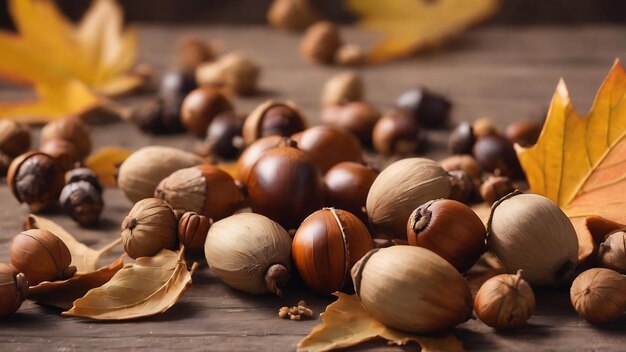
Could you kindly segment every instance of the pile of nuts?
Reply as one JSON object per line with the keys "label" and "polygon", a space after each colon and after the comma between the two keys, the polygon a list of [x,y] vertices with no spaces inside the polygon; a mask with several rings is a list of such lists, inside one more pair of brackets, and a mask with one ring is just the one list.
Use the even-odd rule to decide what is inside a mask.
{"label": "pile of nuts", "polygon": [[290,307],[284,306],[280,308],[278,312],[278,316],[283,319],[288,319],[298,321],[304,319],[310,319],[314,317],[313,311],[309,308],[307,306],[305,301],[299,301],[297,306]]}

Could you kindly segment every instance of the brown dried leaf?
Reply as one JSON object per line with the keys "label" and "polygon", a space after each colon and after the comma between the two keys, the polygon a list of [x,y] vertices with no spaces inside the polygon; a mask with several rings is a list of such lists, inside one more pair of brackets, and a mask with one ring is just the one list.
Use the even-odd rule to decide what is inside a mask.
{"label": "brown dried leaf", "polygon": [[35,301],[39,304],[57,307],[66,310],[71,308],[75,300],[81,298],[91,289],[102,286],[112,278],[124,265],[124,254],[112,263],[93,272],[84,273],[80,273],[67,280],[50,282],[46,281],[29,288],[28,299]]}
{"label": "brown dried leaf", "polygon": [[191,284],[191,277],[198,263],[193,264],[191,271],[187,270],[187,265],[184,259],[184,248],[177,252],[163,250],[154,257],[140,257],[133,264],[129,264],[115,274],[112,279],[101,287],[91,290],[83,297],[75,301],[73,307],[62,314],[66,316],[76,316],[99,320],[126,320],[152,316],[165,312],[176,303]]}
{"label": "brown dried leaf", "polygon": [[323,323],[315,327],[308,336],[299,342],[297,348],[299,352],[311,352],[326,351],[354,346],[376,338],[387,339],[389,344],[404,345],[413,340],[420,345],[423,352],[432,351],[463,351],[462,343],[453,335],[443,335],[439,337],[430,337],[418,336],[388,328],[374,319],[366,312],[357,296],[336,292],[338,300],[328,306],[321,316]]}
{"label": "brown dried leaf", "polygon": [[119,165],[132,153],[131,151],[123,148],[113,147],[105,147],[100,149],[88,157],[84,164],[94,172],[95,172],[103,186],[108,187],[117,187],[116,177]]}
{"label": "brown dried leaf", "polygon": [[97,271],[97,264],[101,256],[113,249],[121,243],[121,237],[99,250],[93,250],[77,240],[62,227],[51,220],[38,216],[30,214],[27,219],[26,227],[30,229],[34,228],[46,230],[52,233],[61,239],[66,245],[70,251],[72,258],[71,264],[77,267],[77,273],[87,273]]}

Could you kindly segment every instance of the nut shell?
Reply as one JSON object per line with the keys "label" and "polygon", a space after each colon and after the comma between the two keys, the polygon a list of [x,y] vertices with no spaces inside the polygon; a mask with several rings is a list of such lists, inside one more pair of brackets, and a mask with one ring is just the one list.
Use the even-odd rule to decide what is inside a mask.
{"label": "nut shell", "polygon": [[327,126],[315,126],[292,136],[292,139],[297,142],[298,148],[303,151],[312,158],[319,168],[324,175],[331,167],[341,162],[348,161],[361,163],[363,160],[361,144],[358,139],[347,131],[335,127]]}
{"label": "nut shell", "polygon": [[481,165],[484,170],[490,172],[496,172],[503,176],[514,177],[518,177],[522,174],[521,167],[514,148],[511,142],[504,137],[497,135],[491,135],[480,138],[474,145],[473,150],[473,154],[476,159]]}
{"label": "nut shell", "polygon": [[74,145],[79,155],[80,159],[83,159],[91,153],[92,147],[92,142],[90,132],[86,124],[79,117],[68,117],[51,122],[45,125],[41,131],[40,142],[42,146],[55,139],[63,139]]}
{"label": "nut shell", "polygon": [[0,318],[6,317],[18,310],[22,303],[26,299],[28,292],[28,283],[24,274],[18,272],[14,267],[0,262]]}
{"label": "nut shell", "polygon": [[29,152],[19,156],[11,162],[7,175],[7,182],[15,198],[21,203],[27,203],[31,211],[36,213],[55,204],[58,200],[59,196],[64,185],[64,172],[54,158],[44,153],[38,152]]}
{"label": "nut shell", "polygon": [[174,249],[176,245],[177,239],[178,221],[171,207],[165,202],[159,199],[153,198],[148,198],[137,202],[123,221],[121,227],[121,235],[124,249],[129,256],[135,259],[140,257],[153,256],[163,249]]}
{"label": "nut shell", "polygon": [[339,31],[337,27],[331,23],[326,21],[320,21],[310,26],[305,33],[301,41],[300,47],[300,51],[303,57],[312,63],[323,64],[331,63],[337,50],[338,50],[342,43]]}
{"label": "nut shell", "polygon": [[321,102],[323,106],[334,105],[363,100],[365,93],[364,83],[360,75],[354,72],[348,71],[333,76],[327,80],[323,87],[321,95]]}
{"label": "nut shell", "polygon": [[340,105],[330,105],[325,107],[322,112],[321,120],[324,124],[345,129],[353,134],[365,145],[371,145],[372,133],[374,127],[376,123],[381,116],[380,112],[373,106],[364,102],[351,102]]}
{"label": "nut shell", "polygon": [[186,212],[181,217],[178,224],[178,239],[181,245],[184,245],[187,250],[192,253],[197,253],[203,251],[208,231],[213,221],[202,215],[192,212]]}
{"label": "nut shell", "polygon": [[553,286],[565,283],[572,279],[578,260],[578,239],[572,223],[559,206],[547,198],[534,194],[526,194],[516,191],[499,200],[493,205],[488,224],[488,247],[498,258],[510,274],[523,270],[525,279],[533,286]]}
{"label": "nut shell", "polygon": [[197,88],[190,92],[184,99],[181,106],[181,111],[180,115],[183,126],[191,133],[200,136],[204,136],[209,125],[215,116],[227,111],[233,110],[233,106],[229,99],[218,90],[214,88],[205,86]]}
{"label": "nut shell", "polygon": [[49,281],[64,280],[72,277],[76,271],[76,266],[70,266],[72,260],[70,251],[62,240],[50,232],[39,229],[31,229],[17,234],[13,239],[10,246],[9,251],[12,266],[26,275],[29,281],[30,285],[34,286],[44,281]]}
{"label": "nut shell", "polygon": [[247,57],[239,53],[231,53],[220,57],[216,62],[210,62],[200,65],[196,70],[196,80],[199,85],[219,87],[223,87],[237,94],[243,95],[252,93],[257,90],[257,85],[260,74],[260,68]]}
{"label": "nut shell", "polygon": [[31,134],[27,125],[16,122],[16,121],[4,119],[5,120],[0,120],[0,152],[1,152],[12,158],[16,157],[19,155],[28,151],[31,145]]}
{"label": "nut shell", "polygon": [[140,149],[129,156],[121,165],[118,172],[118,186],[124,193],[129,200],[136,202],[142,199],[153,197],[156,188],[161,181],[175,171],[204,163],[204,160],[198,156],[181,150],[168,147],[158,146],[148,146]]}
{"label": "nut shell", "polygon": [[359,259],[372,249],[372,239],[366,227],[357,217],[350,213],[342,210],[331,208],[325,208],[310,215],[304,220],[294,236],[292,246],[292,253],[295,265],[304,283],[318,293],[328,295],[342,289],[353,266]]}
{"label": "nut shell", "polygon": [[404,112],[399,110],[395,110],[386,114],[378,120],[372,131],[372,138],[374,149],[380,154],[386,156],[396,155],[401,156],[407,156],[415,153],[419,145],[419,130],[414,120]]}
{"label": "nut shell", "polygon": [[93,184],[86,181],[78,181],[67,184],[62,190],[59,201],[64,211],[68,214],[77,222],[83,226],[87,226],[97,223],[103,210],[104,205],[101,193]]}
{"label": "nut shell", "polygon": [[424,248],[400,245],[370,251],[352,268],[352,276],[355,286],[355,290],[366,310],[375,318],[386,326],[413,333],[421,334],[439,332],[453,327],[468,320],[472,312],[472,297],[466,281],[447,261]]}
{"label": "nut shell", "polygon": [[485,250],[486,229],[482,221],[471,208],[457,201],[445,199],[438,199],[426,203],[417,208],[410,216],[407,225],[407,235],[409,244],[428,249],[439,255],[455,267],[459,272],[463,273],[473,266]]}
{"label": "nut shell", "polygon": [[240,190],[231,176],[217,167],[204,164],[176,171],[160,182],[155,191],[155,197],[165,200],[175,211],[192,211],[203,215],[216,221],[231,215],[242,206],[244,198]]}
{"label": "nut shell", "polygon": [[281,146],[286,146],[295,143],[284,136],[272,136],[264,137],[255,141],[246,148],[240,156],[236,165],[235,179],[242,184],[246,183],[253,166],[261,155],[268,150]]}
{"label": "nut shell", "polygon": [[249,145],[253,142],[261,138],[276,135],[288,137],[305,129],[307,125],[306,118],[300,111],[295,103],[288,101],[283,103],[270,100],[263,103],[258,106],[249,114],[244,123],[242,135],[245,145]]}
{"label": "nut shell", "polygon": [[451,189],[450,181],[447,173],[437,162],[423,158],[407,158],[395,162],[382,171],[371,186],[366,203],[366,207],[375,238],[376,237],[405,238],[407,220],[417,204],[423,204],[431,200],[448,197]]}
{"label": "nut shell", "polygon": [[626,277],[613,270],[602,268],[593,268],[584,272],[577,277],[572,284],[570,292],[570,296],[572,304],[578,314],[590,322],[600,324],[612,322],[622,317],[626,307]]}
{"label": "nut shell", "polygon": [[533,314],[535,307],[535,298],[531,287],[522,277],[521,270],[516,275],[502,274],[489,279],[480,288],[476,295],[474,302],[475,311],[478,317],[488,326],[501,330],[515,328],[523,325]]}
{"label": "nut shell", "polygon": [[608,235],[605,241],[600,246],[598,254],[599,261],[601,266],[607,268],[614,270],[622,274],[626,274],[626,232],[623,230],[618,230]]}
{"label": "nut shell", "polygon": [[47,154],[56,159],[58,164],[61,166],[64,171],[70,170],[76,167],[81,160],[78,151],[72,143],[66,140],[62,139],[54,139],[49,141],[40,148],[40,151]]}
{"label": "nut shell", "polygon": [[356,216],[365,224],[369,222],[365,208],[368,193],[372,185],[378,174],[376,170],[361,164],[352,162],[341,162],[332,167],[324,176],[325,192],[325,202],[326,206],[345,210]]}

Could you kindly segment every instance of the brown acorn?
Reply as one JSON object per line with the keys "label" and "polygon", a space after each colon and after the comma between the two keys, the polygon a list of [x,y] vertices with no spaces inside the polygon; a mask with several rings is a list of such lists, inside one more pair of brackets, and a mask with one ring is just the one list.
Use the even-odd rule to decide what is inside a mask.
{"label": "brown acorn", "polygon": [[297,143],[298,149],[302,150],[314,160],[323,174],[327,172],[330,168],[339,163],[345,161],[362,162],[363,160],[361,144],[357,138],[348,132],[335,127],[322,125],[310,128],[302,132],[293,135],[292,138]]}

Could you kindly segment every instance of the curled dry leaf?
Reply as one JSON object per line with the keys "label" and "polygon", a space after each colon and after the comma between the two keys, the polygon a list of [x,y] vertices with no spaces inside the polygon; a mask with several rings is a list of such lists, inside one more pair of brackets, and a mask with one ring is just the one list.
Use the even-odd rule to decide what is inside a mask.
{"label": "curled dry leaf", "polygon": [[99,320],[126,320],[152,316],[165,312],[176,303],[191,284],[191,277],[197,266],[195,262],[189,272],[184,257],[184,248],[177,252],[163,250],[154,257],[140,257],[132,264],[128,264],[114,275],[112,279],[102,286],[91,290],[83,297],[75,301],[73,307],[62,314],[66,316],[75,316]]}
{"label": "curled dry leaf", "polygon": [[350,0],[347,5],[361,18],[360,26],[366,29],[383,33],[383,38],[368,52],[368,62],[378,63],[409,56],[422,49],[435,46],[464,30],[468,27],[489,17],[496,12],[499,6],[499,0],[476,0],[472,1],[458,0],[388,0],[384,1],[372,0]]}
{"label": "curled dry leaf", "polygon": [[27,122],[43,122],[69,115],[78,115],[103,103],[99,95],[116,95],[138,88],[144,82],[140,76],[127,73],[135,61],[137,42],[135,30],[123,31],[123,14],[121,8],[112,0],[95,0],[80,23],[76,25],[66,18],[56,7],[52,0],[10,0],[9,11],[19,34],[6,31],[0,31],[0,77],[20,83],[31,84],[39,99],[31,101],[9,102],[0,104],[0,118],[12,118]]}
{"label": "curled dry leaf", "polygon": [[626,84],[626,71],[617,59],[600,88],[590,111],[583,117],[574,110],[565,82],[561,80],[552,99],[545,124],[538,141],[533,147],[525,148],[516,145],[519,158],[528,179],[532,192],[546,196],[562,207],[573,223],[577,233],[579,244],[579,259],[584,263],[598,250],[598,244],[588,226],[587,218],[594,216],[592,223],[626,223],[626,194],[624,190],[626,186]]}
{"label": "curled dry leaf", "polygon": [[315,327],[308,336],[299,342],[297,347],[299,352],[309,352],[326,351],[354,346],[376,338],[387,339],[389,344],[404,345],[411,341],[418,343],[421,347],[421,351],[463,351],[462,344],[454,335],[443,335],[439,337],[431,336],[418,336],[388,328],[374,319],[366,312],[357,296],[336,292],[338,300],[328,306],[321,316],[323,323]]}
{"label": "curled dry leaf", "polygon": [[112,263],[93,272],[80,273],[67,280],[50,282],[46,281],[34,286],[29,287],[28,299],[35,301],[39,304],[57,307],[66,310],[71,308],[75,300],[84,296],[91,289],[102,286],[112,278],[124,265],[124,254]]}
{"label": "curled dry leaf", "polygon": [[85,162],[86,167],[87,167],[96,173],[102,185],[106,187],[116,187],[116,177],[118,168],[122,163],[132,152],[129,150],[123,148],[113,147],[104,147],[89,156]]}
{"label": "curled dry leaf", "polygon": [[97,270],[97,264],[99,260],[103,255],[119,245],[121,242],[121,237],[115,240],[100,250],[93,250],[77,240],[62,227],[51,220],[31,214],[26,220],[25,226],[28,230],[33,228],[46,230],[52,233],[61,239],[66,245],[70,251],[72,258],[71,265],[77,266],[77,274],[93,272]]}

